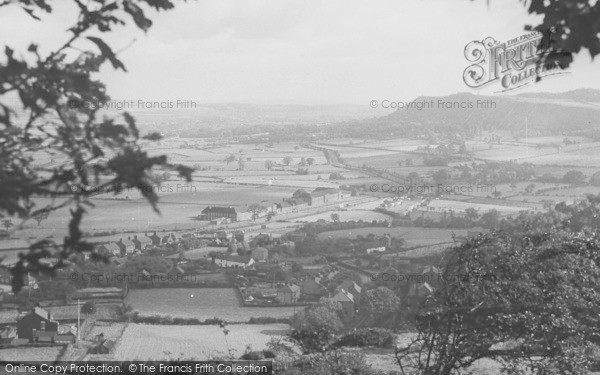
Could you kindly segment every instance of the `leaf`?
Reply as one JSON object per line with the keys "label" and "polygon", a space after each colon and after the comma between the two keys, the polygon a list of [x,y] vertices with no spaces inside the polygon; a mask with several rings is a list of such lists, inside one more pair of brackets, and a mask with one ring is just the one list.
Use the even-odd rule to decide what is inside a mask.
{"label": "leaf", "polygon": [[109,60],[115,69],[120,69],[126,72],[127,71],[123,63],[117,58],[115,54],[112,50],[102,39],[95,37],[86,37],[91,41],[97,45],[100,50],[103,57]]}
{"label": "leaf", "polygon": [[152,25],[152,21],[145,17],[143,10],[137,5],[130,0],[125,0],[124,7],[125,11],[131,15],[134,21],[139,28],[146,32]]}
{"label": "leaf", "polygon": [[123,115],[125,119],[125,120],[129,126],[130,133],[137,139],[139,136],[139,132],[137,128],[135,123],[135,119],[128,112],[124,112]]}

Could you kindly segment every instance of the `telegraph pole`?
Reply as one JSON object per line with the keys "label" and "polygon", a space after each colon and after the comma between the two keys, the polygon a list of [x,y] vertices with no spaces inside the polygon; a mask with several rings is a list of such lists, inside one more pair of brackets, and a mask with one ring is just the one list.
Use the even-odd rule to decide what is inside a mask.
{"label": "telegraph pole", "polygon": [[79,343],[80,339],[80,299],[78,299],[77,306],[78,313],[77,316],[77,340]]}

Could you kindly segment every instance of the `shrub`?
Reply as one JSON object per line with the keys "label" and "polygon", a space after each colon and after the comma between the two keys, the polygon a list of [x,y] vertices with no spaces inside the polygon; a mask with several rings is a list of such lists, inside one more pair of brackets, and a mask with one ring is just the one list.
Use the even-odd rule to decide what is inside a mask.
{"label": "shrub", "polygon": [[341,337],[335,344],[336,347],[341,347],[345,346],[354,347],[361,347],[372,346],[382,348],[390,348],[394,346],[395,336],[391,330],[380,328],[362,328],[349,333]]}

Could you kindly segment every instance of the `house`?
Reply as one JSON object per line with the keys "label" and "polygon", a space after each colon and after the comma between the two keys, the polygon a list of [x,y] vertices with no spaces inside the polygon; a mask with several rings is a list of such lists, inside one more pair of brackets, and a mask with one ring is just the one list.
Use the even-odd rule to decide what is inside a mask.
{"label": "house", "polygon": [[114,242],[109,242],[111,243],[101,244],[101,245],[97,247],[97,252],[102,255],[109,256],[111,255],[116,256],[121,256],[121,248]]}
{"label": "house", "polygon": [[337,290],[344,290],[352,294],[354,301],[357,302],[360,297],[361,292],[362,288],[353,281],[351,280],[344,280],[337,288]]}
{"label": "house", "polygon": [[54,335],[58,334],[58,322],[52,320],[49,312],[39,307],[35,307],[32,311],[18,318],[17,323],[17,334],[20,339],[28,339],[31,343],[35,339],[37,340],[42,339],[42,341],[46,341],[46,334],[39,334],[42,332],[47,333],[51,333]]}
{"label": "house", "polygon": [[245,269],[252,268],[255,262],[255,260],[248,256],[226,255],[220,254],[215,257],[215,264],[221,267],[226,268],[240,268]]}
{"label": "house", "polygon": [[228,218],[233,222],[238,220],[238,214],[235,208],[231,206],[227,207],[219,206],[208,206],[203,210],[201,212],[201,218],[208,221],[223,218]]}
{"label": "house", "polygon": [[258,247],[251,251],[251,257],[257,262],[265,262],[268,258],[269,252],[266,248],[262,247]]}
{"label": "house", "polygon": [[177,237],[172,233],[162,237],[161,241],[161,245],[169,245],[173,244],[178,241]]}
{"label": "house", "polygon": [[279,303],[284,304],[293,304],[297,302],[300,296],[301,291],[300,287],[294,284],[289,284],[291,285],[286,285],[278,289],[276,299]]}
{"label": "house", "polygon": [[124,240],[121,238],[116,244],[119,248],[122,256],[123,255],[133,254],[133,253],[135,249],[135,243],[129,239],[130,238]]}
{"label": "house", "polygon": [[345,290],[341,289],[336,295],[329,299],[331,302],[335,302],[340,304],[342,308],[342,312],[348,317],[352,317],[354,314],[354,299],[353,295]]}
{"label": "house", "polygon": [[326,295],[328,290],[322,285],[314,278],[308,278],[301,283],[301,293],[303,298],[306,299],[317,300]]}
{"label": "house", "polygon": [[155,231],[152,235],[148,236],[148,238],[152,241],[152,245],[156,246],[160,246],[161,244],[162,239],[160,236],[159,237]]}
{"label": "house", "polygon": [[138,235],[134,235],[134,237],[132,241],[134,243],[135,247],[136,250],[143,251],[147,249],[153,245],[153,243],[152,239],[148,236],[147,235],[138,237]]}

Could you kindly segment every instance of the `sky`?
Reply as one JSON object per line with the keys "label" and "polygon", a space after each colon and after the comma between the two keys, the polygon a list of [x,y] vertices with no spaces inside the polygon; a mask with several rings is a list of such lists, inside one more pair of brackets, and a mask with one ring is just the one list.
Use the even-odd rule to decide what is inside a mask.
{"label": "sky", "polygon": [[[221,0],[177,2],[175,10],[159,13],[148,11],[155,24],[146,34],[130,26],[115,31],[108,39],[128,69],[127,74],[108,67],[100,73],[113,100],[191,100],[208,103],[226,102],[268,104],[368,104],[370,100],[409,101],[420,95],[444,95],[459,92],[490,94],[498,90],[498,86],[475,90],[466,86],[461,76],[468,64],[464,56],[466,43],[491,36],[502,42],[525,34],[524,24],[536,24],[539,18],[529,15],[519,0],[463,0]],[[3,43],[23,52],[31,41],[39,43],[44,51],[62,44],[70,35],[65,31],[73,22],[76,13],[71,1],[52,2],[55,9],[52,15],[43,15],[43,22],[34,21],[16,7],[0,11],[0,35]],[[600,65],[585,51],[576,56],[568,74],[543,81],[518,92],[537,91],[557,92],[588,87],[600,89]],[[94,48],[82,44],[80,48]]]}

